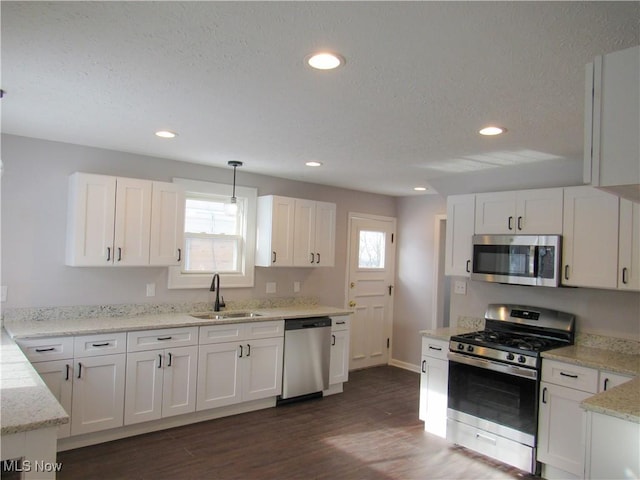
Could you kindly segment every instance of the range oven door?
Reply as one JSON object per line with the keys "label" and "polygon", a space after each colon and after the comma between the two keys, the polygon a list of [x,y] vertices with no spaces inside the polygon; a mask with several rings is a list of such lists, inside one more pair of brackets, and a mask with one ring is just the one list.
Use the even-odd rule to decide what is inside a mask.
{"label": "range oven door", "polygon": [[536,447],[536,440],[539,384],[537,370],[520,367],[452,352],[448,354],[449,360],[448,389],[448,418],[452,420],[470,425],[530,447]]}

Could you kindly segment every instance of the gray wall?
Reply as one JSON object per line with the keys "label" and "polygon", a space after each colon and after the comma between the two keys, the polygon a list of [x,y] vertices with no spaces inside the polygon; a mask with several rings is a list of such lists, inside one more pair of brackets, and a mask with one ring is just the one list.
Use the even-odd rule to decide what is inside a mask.
{"label": "gray wall", "polygon": [[[232,184],[231,168],[216,168],[126,153],[8,135],[2,135],[2,159],[4,166],[2,181],[2,259],[1,282],[8,287],[8,297],[2,308],[107,304],[193,302],[210,301],[213,295],[206,289],[167,290],[167,267],[115,267],[111,268],[71,267],[64,266],[66,227],[67,176],[74,171],[165,181],[178,177]],[[322,304],[340,307],[344,306],[347,245],[347,216],[350,211],[395,217],[395,199],[391,197],[303,183],[248,173],[249,165],[237,171],[238,184],[258,188],[258,195],[273,194],[337,203],[336,259],[334,268],[256,268],[255,288],[221,290],[226,300],[237,300],[254,297],[293,296],[293,281],[301,281],[301,296],[317,296]],[[277,282],[277,293],[272,296],[265,293],[266,282]],[[156,297],[146,297],[146,283],[156,283]]]}

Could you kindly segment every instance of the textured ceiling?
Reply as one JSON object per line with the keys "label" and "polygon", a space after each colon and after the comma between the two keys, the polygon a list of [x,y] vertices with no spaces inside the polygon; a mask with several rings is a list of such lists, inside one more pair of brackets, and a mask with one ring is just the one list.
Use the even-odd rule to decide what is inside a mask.
{"label": "textured ceiling", "polygon": [[[442,193],[516,187],[579,181],[582,155],[585,64],[597,55],[640,44],[640,2],[17,2],[1,1],[2,98],[2,132],[226,167],[228,160],[243,160],[245,171],[390,195],[411,195],[413,186],[428,185]],[[313,71],[302,62],[305,56],[317,49],[333,49],[347,58],[345,67],[329,72]],[[508,127],[508,133],[498,138],[479,137],[476,130],[489,123]],[[152,134],[160,128],[179,132],[175,140],[161,140]],[[322,168],[304,167],[307,160],[323,161]]]}

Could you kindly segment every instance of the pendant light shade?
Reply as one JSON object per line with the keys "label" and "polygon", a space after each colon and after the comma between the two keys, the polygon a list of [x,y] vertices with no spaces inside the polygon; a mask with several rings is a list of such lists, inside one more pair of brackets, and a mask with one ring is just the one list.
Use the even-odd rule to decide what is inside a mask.
{"label": "pendant light shade", "polygon": [[236,215],[238,206],[236,195],[236,171],[237,167],[244,165],[241,161],[228,161],[229,166],[233,167],[233,186],[232,195],[229,202],[225,206],[225,212],[229,215]]}

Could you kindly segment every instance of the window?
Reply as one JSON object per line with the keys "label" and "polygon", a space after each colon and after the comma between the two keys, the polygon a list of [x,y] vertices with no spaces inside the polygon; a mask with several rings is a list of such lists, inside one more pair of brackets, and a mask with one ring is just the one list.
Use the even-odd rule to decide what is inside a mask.
{"label": "window", "polygon": [[385,233],[378,231],[372,231],[360,230],[359,236],[358,269],[383,269],[385,266]]}
{"label": "window", "polygon": [[220,273],[222,287],[252,287],[254,280],[255,225],[257,196],[257,189],[236,186],[237,208],[233,210],[229,203],[232,188],[228,185],[174,178],[174,182],[184,185],[186,193],[184,259],[181,267],[170,267],[169,278],[169,288],[209,288],[214,273]]}

